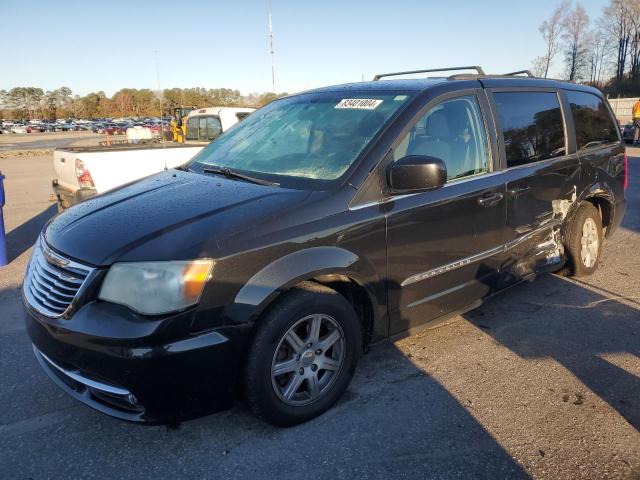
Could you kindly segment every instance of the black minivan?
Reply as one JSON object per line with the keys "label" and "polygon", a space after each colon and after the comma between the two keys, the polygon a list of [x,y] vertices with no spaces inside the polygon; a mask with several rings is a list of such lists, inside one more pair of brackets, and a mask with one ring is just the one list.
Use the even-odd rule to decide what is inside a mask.
{"label": "black minivan", "polygon": [[479,67],[476,73],[424,79],[382,80],[391,74],[377,76],[373,81],[318,89],[273,101],[218,138],[183,167],[163,172],[81,203],[56,216],[44,229],[33,251],[22,288],[28,328],[37,360],[53,381],[75,398],[100,411],[125,420],[145,422],[176,421],[229,407],[239,393],[257,415],[277,425],[291,425],[313,418],[331,407],[348,387],[360,354],[370,343],[402,335],[478,306],[485,298],[509,286],[547,272],[586,276],[596,269],[604,240],[619,226],[625,210],[626,155],[614,115],[599,90],[583,86],[516,75],[485,75]]}

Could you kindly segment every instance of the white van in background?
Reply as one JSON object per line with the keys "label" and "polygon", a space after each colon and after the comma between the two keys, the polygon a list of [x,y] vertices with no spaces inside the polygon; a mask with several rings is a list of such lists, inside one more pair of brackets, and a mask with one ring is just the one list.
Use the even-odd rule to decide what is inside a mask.
{"label": "white van in background", "polygon": [[191,111],[188,115],[186,121],[186,134],[185,138],[186,142],[193,144],[198,143],[207,144],[256,110],[252,108],[220,107],[210,107]]}

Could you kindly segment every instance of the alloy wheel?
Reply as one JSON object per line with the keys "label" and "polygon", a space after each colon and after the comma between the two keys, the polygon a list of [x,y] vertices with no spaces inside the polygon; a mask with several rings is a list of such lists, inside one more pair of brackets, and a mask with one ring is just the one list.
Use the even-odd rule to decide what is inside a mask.
{"label": "alloy wheel", "polygon": [[599,237],[597,227],[595,221],[591,218],[587,218],[583,224],[581,240],[581,259],[584,265],[588,268],[590,268],[595,265],[597,258],[599,246]]}
{"label": "alloy wheel", "polygon": [[341,327],[335,319],[325,314],[314,314],[302,318],[289,328],[280,340],[275,352],[271,367],[271,375],[272,385],[277,396],[285,403],[292,406],[302,406],[316,401],[328,391],[335,381],[343,365],[345,354],[345,336]]}

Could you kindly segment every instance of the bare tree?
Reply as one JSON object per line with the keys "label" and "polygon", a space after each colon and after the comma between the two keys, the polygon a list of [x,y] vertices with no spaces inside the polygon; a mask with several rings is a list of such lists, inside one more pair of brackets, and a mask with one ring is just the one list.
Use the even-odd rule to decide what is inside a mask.
{"label": "bare tree", "polygon": [[588,34],[589,18],[582,4],[578,3],[574,9],[566,14],[562,22],[563,32],[562,37],[565,42],[565,61],[567,77],[569,81],[575,81],[582,78],[584,68],[586,65],[588,52],[586,43],[588,38]]}
{"label": "bare tree", "polygon": [[546,57],[539,56],[533,60],[531,70],[535,77],[546,77],[546,69],[547,71],[546,62]]}
{"label": "bare tree", "polygon": [[546,45],[546,53],[534,61],[534,68],[539,67],[538,75],[547,78],[551,64],[558,51],[560,44],[560,39],[562,32],[563,20],[570,7],[569,0],[564,0],[555,10],[549,19],[545,20],[539,28],[541,34]]}
{"label": "bare tree", "polygon": [[611,0],[610,4],[604,9],[604,20],[607,27],[607,30],[612,42],[615,43],[617,51],[616,68],[615,76],[616,80],[622,80],[624,76],[631,34],[631,24],[630,11],[628,6],[629,0]]}
{"label": "bare tree", "polygon": [[640,0],[627,0],[626,7],[628,13],[629,29],[629,76],[632,80],[636,80],[640,79]]}
{"label": "bare tree", "polygon": [[610,56],[611,51],[606,32],[600,28],[596,28],[587,35],[588,39],[586,43],[588,50],[587,62],[589,71],[589,83],[601,89],[603,85],[603,74],[606,73],[606,65]]}

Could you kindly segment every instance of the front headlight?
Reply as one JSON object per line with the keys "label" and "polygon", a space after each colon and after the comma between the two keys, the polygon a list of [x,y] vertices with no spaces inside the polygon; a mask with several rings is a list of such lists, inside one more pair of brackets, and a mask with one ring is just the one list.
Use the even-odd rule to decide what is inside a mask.
{"label": "front headlight", "polygon": [[148,262],[132,263],[117,263],[111,266],[103,283],[99,295],[99,299],[127,306],[140,314],[155,315],[177,311],[198,303],[205,284],[210,276],[215,261],[208,259],[189,261]]}

